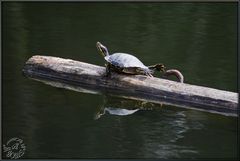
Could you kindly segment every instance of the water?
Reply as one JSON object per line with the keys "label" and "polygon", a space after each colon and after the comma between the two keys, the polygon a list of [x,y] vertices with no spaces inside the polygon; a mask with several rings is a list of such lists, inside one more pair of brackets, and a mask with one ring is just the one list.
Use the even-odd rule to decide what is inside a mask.
{"label": "water", "polygon": [[[23,77],[21,70],[26,60],[33,55],[48,55],[72,59],[100,65],[104,65],[104,60],[97,52],[95,44],[98,40],[106,45],[111,52],[130,52],[139,58],[147,65],[163,62],[167,67],[179,69],[184,75],[187,83],[211,87],[219,89],[237,92],[237,3],[57,3],[3,2],[2,21],[2,63],[3,99],[2,107],[3,135],[2,140],[5,144],[10,138],[17,137],[23,139],[27,149],[22,158],[237,158],[237,118],[184,109],[177,107],[140,102],[100,95],[89,94],[53,87]],[[98,119],[94,119],[97,113],[105,108],[122,108],[126,109],[143,108],[130,115],[121,116],[111,115],[107,112]],[[6,157],[5,152],[2,157]]]}

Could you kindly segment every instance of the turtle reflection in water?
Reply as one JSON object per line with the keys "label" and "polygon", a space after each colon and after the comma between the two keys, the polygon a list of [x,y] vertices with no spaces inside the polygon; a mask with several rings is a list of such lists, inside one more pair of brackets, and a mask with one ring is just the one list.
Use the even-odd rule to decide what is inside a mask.
{"label": "turtle reflection in water", "polygon": [[183,77],[181,73],[179,71],[175,70],[169,70],[165,71],[165,66],[162,64],[158,64],[149,66],[145,66],[138,58],[132,55],[125,53],[115,53],[111,55],[109,53],[107,48],[99,42],[98,43],[97,41],[96,46],[99,51],[104,57],[107,63],[106,66],[106,76],[109,76],[111,73],[111,71],[116,71],[114,72],[129,74],[138,75],[146,75],[150,77],[154,77],[152,75],[156,70],[161,72],[165,73],[165,76],[174,75],[178,78],[180,82],[183,82]]}
{"label": "turtle reflection in water", "polygon": [[138,111],[145,110],[149,110],[158,109],[159,107],[162,108],[162,104],[161,106],[156,106],[152,103],[143,101],[130,100],[126,99],[122,99],[115,97],[107,96],[109,97],[104,96],[103,101],[103,103],[97,111],[94,116],[95,121],[96,120],[106,114],[109,115],[124,116],[131,115],[137,112]]}
{"label": "turtle reflection in water", "polygon": [[115,115],[122,116],[130,115],[140,110],[141,109],[128,109],[118,108],[110,107],[106,107],[101,110],[103,111],[98,112],[95,116],[95,120],[99,119],[99,118],[107,112],[108,113],[111,115]]}

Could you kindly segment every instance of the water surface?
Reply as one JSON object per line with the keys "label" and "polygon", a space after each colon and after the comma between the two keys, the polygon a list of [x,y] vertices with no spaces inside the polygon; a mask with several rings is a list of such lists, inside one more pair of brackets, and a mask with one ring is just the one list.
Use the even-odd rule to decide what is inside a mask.
{"label": "water surface", "polygon": [[[2,105],[3,119],[3,144],[13,137],[18,137],[23,139],[27,149],[23,158],[237,158],[237,118],[184,109],[172,106],[152,104],[100,95],[88,94],[64,89],[56,88],[23,77],[21,70],[26,60],[33,55],[48,55],[72,59],[100,65],[104,65],[104,60],[97,52],[95,44],[98,40],[106,45],[110,52],[125,52],[133,54],[139,58],[147,65],[163,62],[167,67],[179,69],[184,75],[187,83],[211,87],[229,91],[237,92],[237,3],[58,3],[2,2],[2,60],[3,101]],[[120,116],[106,113],[96,120],[95,115],[104,107],[129,109],[146,107],[130,115]]]}

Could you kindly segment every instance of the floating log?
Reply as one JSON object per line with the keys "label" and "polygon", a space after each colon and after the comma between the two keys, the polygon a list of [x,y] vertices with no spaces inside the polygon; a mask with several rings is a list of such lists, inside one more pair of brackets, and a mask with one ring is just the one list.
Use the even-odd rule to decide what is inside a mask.
{"label": "floating log", "polygon": [[176,82],[170,80],[153,77],[149,77],[141,75],[130,75],[113,73],[108,77],[105,76],[105,67],[103,67],[69,59],[65,59],[56,57],[36,55],[30,58],[25,64],[23,70],[24,75],[31,78],[43,80],[48,80],[51,82],[56,82],[55,86],[62,87],[66,84],[71,88],[77,90],[84,88],[91,91],[99,91],[123,97],[156,103],[176,105],[182,107],[190,109],[194,109],[231,116],[237,116],[238,112],[238,94],[233,92],[226,91],[205,87]]}

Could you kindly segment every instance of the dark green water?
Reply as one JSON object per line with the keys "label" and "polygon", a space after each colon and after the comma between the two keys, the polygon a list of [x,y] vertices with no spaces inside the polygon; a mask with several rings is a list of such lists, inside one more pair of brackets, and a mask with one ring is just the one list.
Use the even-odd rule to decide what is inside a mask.
{"label": "dark green water", "polygon": [[[237,158],[237,118],[184,109],[177,107],[147,104],[143,105],[154,110],[139,110],[131,115],[123,116],[111,115],[107,113],[94,121],[94,115],[103,107],[127,108],[143,106],[141,102],[83,93],[69,90],[56,88],[25,78],[21,71],[26,60],[35,54],[63,57],[100,65],[104,65],[104,60],[96,51],[95,42],[100,41],[108,47],[111,52],[123,52],[132,53],[143,61],[147,65],[163,62],[168,68],[178,68],[184,75],[187,83],[205,86],[236,92],[237,88],[237,3],[30,3],[2,2],[2,86],[3,94],[2,98],[3,144],[13,137],[22,138],[27,148],[22,158]],[[3,157],[7,156],[3,152]]]}

